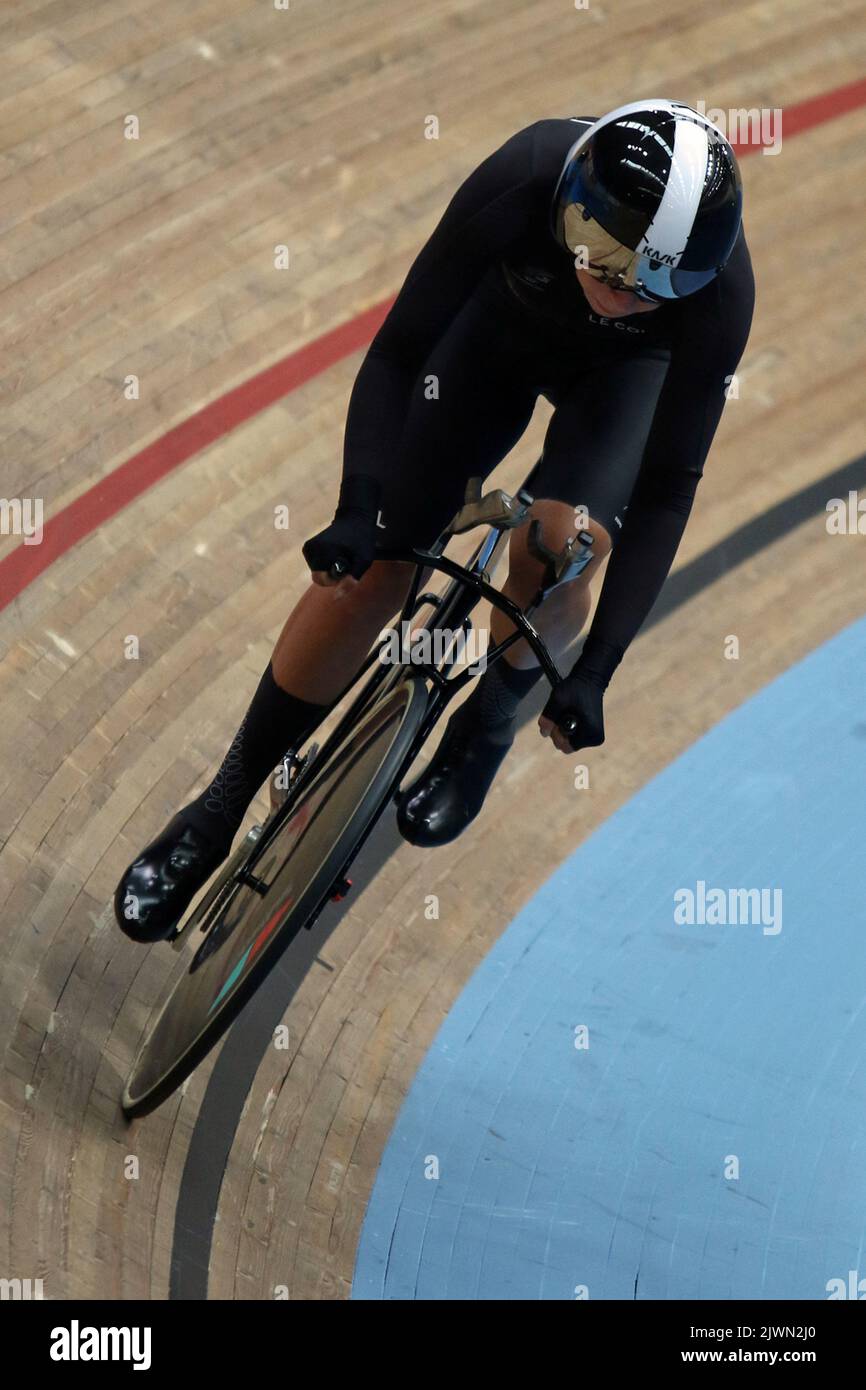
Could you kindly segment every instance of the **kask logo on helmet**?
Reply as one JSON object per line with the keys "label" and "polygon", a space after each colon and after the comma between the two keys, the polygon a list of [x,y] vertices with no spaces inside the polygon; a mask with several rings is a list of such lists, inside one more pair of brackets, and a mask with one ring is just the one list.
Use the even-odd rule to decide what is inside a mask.
{"label": "kask logo on helmet", "polygon": [[672,254],[666,253],[647,244],[638,247],[638,251],[653,261],[657,261],[665,265],[674,266],[678,264],[683,251]]}

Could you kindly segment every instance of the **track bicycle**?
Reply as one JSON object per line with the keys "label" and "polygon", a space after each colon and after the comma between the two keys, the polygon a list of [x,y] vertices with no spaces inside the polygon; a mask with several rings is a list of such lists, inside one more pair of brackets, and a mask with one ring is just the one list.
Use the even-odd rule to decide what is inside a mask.
{"label": "track bicycle", "polygon": [[[558,553],[545,547],[538,519],[529,519],[531,473],[514,497],[498,488],[482,496],[481,479],[470,479],[463,506],[435,544],[427,551],[406,549],[377,552],[377,558],[412,563],[416,569],[396,628],[399,634],[439,636],[429,660],[417,660],[418,641],[399,643],[400,660],[382,660],[383,638],[375,644],[358,673],[322,718],[355,689],[347,708],[321,746],[312,741],[312,729],[301,744],[288,750],[271,780],[271,813],[263,824],[253,826],[179,924],[170,942],[176,950],[198,941],[186,971],[174,985],[148,1029],[124,1088],[121,1106],[129,1119],[151,1112],[182,1083],[220,1039],[293,939],[303,930],[312,930],[326,903],[350,891],[349,868],[452,699],[474,677],[471,669],[451,671],[472,627],[471,613],[484,598],[510,618],[514,631],[486,652],[487,665],[522,637],[526,639],[552,688],[562,679],[530,616],[552,591],[576,576],[592,559],[592,535],[579,530]],[[538,592],[524,610],[489,582],[513,528],[529,523],[528,547],[544,566]],[[442,553],[453,536],[483,525],[488,529],[464,567]],[[432,571],[448,580],[441,594],[421,587]],[[422,623],[418,613],[430,608]]]}

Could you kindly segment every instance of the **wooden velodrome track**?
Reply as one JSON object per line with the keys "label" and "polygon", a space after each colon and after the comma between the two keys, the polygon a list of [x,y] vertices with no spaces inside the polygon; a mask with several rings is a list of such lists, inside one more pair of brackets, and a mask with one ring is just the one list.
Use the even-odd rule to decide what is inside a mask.
{"label": "wooden velodrome track", "polygon": [[[590,830],[727,711],[863,612],[862,539],[825,545],[824,499],[866,482],[854,464],[863,451],[864,269],[857,219],[866,172],[866,91],[858,87],[866,45],[861,3],[844,0],[830,10],[795,0],[591,3],[585,11],[551,0],[454,0],[421,8],[387,0],[351,0],[336,8],[295,0],[287,13],[243,0],[29,3],[0,9],[0,330],[3,404],[0,496],[44,498],[46,518],[60,518],[40,549],[0,535],[0,871],[4,1064],[0,1097],[0,1274],[44,1278],[47,1298],[271,1298],[279,1285],[293,1298],[347,1297],[365,1203],[399,1103],[450,1004],[520,905]],[[296,962],[286,1051],[259,1042],[246,1086],[226,1071],[223,1095],[201,1114],[214,1056],[158,1112],[129,1129],[119,1113],[119,1090],[154,1003],[182,962],[166,947],[146,951],[119,937],[106,909],[122,868],[219,761],[305,576],[299,545],[333,510],[346,401],[364,342],[459,179],[513,131],[544,115],[595,113],[641,95],[670,95],[713,107],[777,107],[793,117],[779,156],[746,159],[747,228],[758,281],[758,309],[736,399],[729,403],[676,568],[703,577],[637,641],[609,697],[607,746],[592,758],[592,797],[573,796],[571,761],[555,758],[529,721],[481,820],[451,851],[423,854],[382,830],[373,877]],[[740,560],[728,540],[808,489],[809,502]],[[548,411],[540,405],[529,433],[496,477],[516,486],[535,456]],[[726,634],[739,635],[741,660],[722,660]],[[441,895],[440,921],[424,920],[424,897]],[[289,531],[273,528],[274,507],[290,505]],[[423,138],[428,115],[440,118],[440,139]],[[127,635],[139,637],[140,658],[124,659]],[[274,268],[274,247],[289,247],[289,268]],[[138,117],[138,139],[123,137],[128,117]]]}

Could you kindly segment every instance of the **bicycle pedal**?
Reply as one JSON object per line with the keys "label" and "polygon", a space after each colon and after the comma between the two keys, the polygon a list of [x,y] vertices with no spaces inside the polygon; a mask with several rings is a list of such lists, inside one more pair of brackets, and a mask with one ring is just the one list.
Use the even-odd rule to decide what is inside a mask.
{"label": "bicycle pedal", "polygon": [[242,884],[250,888],[262,897],[266,896],[269,890],[270,885],[259,878],[247,869],[243,869],[237,875],[237,881]]}
{"label": "bicycle pedal", "polygon": [[339,880],[331,894],[331,901],[340,901],[345,898],[352,886],[352,880],[346,877],[344,877]]}

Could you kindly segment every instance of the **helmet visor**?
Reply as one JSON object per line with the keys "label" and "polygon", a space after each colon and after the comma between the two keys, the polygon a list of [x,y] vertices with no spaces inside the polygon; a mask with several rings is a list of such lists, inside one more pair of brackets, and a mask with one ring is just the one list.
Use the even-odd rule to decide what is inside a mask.
{"label": "helmet visor", "polygon": [[564,210],[562,226],[565,243],[575,256],[578,267],[622,290],[629,290],[640,298],[653,302],[682,298],[708,285],[717,276],[717,269],[701,270],[686,270],[665,263],[624,246],[609,234],[580,203],[570,203]]}
{"label": "helmet visor", "polygon": [[669,266],[638,253],[634,273],[637,292],[642,292],[642,298],[667,300],[685,297],[704,287],[715,279],[718,273],[717,269],[691,271]]}

